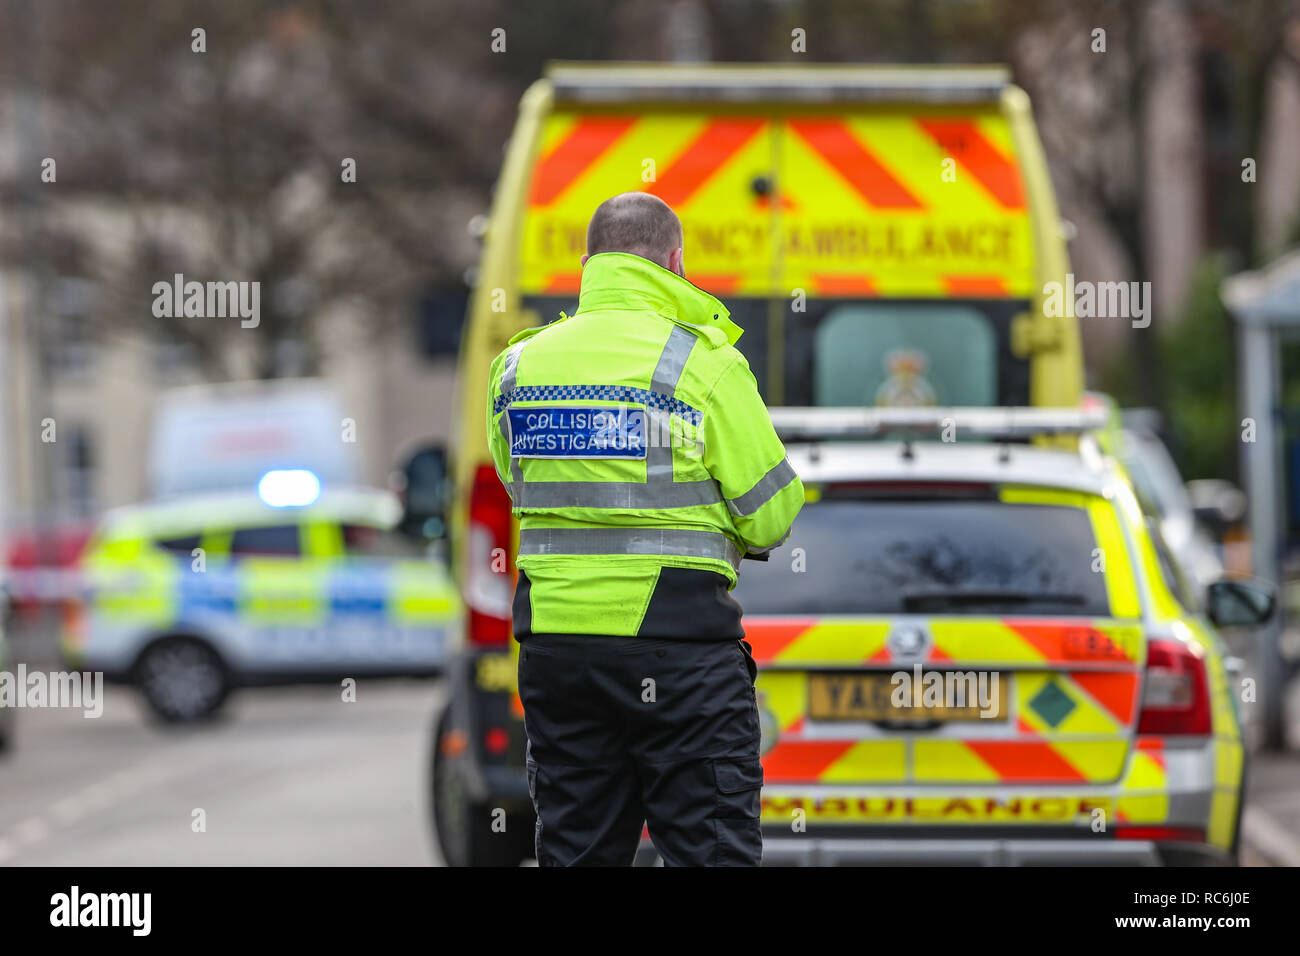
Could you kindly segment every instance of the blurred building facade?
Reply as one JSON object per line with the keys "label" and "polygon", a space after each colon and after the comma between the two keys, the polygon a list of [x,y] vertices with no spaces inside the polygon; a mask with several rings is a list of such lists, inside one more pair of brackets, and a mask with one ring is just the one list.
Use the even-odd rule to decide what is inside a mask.
{"label": "blurred building facade", "polygon": [[[54,313],[58,336],[39,336],[31,324],[14,319],[29,312],[36,290],[26,274],[10,270],[0,274],[7,320],[0,329],[4,354],[0,401],[5,421],[5,467],[9,525],[90,519],[102,509],[143,499],[148,494],[147,471],[152,418],[170,388],[210,381],[186,344],[128,331],[100,341],[86,337],[79,310],[90,306],[75,279],[55,280],[55,301],[68,311]],[[338,309],[327,321],[318,373],[336,392],[347,417],[355,421],[366,483],[384,486],[402,454],[416,443],[447,440],[454,380],[454,355],[430,356],[421,347],[415,304],[408,321],[376,330],[365,310]],[[235,369],[252,365],[238,338],[257,334],[251,329],[232,334],[229,362]]]}
{"label": "blurred building facade", "polygon": [[[0,458],[0,504],[12,518],[85,515],[144,495],[149,422],[162,392],[176,384],[249,377],[320,375],[335,383],[356,422],[370,481],[382,483],[404,445],[446,435],[458,302],[477,252],[464,223],[485,210],[520,93],[550,59],[1007,62],[1032,99],[1080,280],[1152,282],[1157,325],[1152,333],[1110,319],[1084,322],[1085,349],[1094,386],[1111,360],[1135,356],[1139,400],[1161,401],[1157,331],[1177,321],[1197,268],[1219,254],[1241,269],[1296,240],[1300,213],[1300,7],[1294,0],[1026,3],[1015,0],[901,0],[868,5],[842,0],[648,0],[612,4],[600,1],[394,0],[380,15],[358,8],[233,0],[219,9],[190,0],[164,5],[128,2],[133,18],[97,3],[0,2],[0,179],[0,417],[7,437]],[[236,320],[159,321],[150,317],[151,285],[178,272],[196,280],[261,280],[266,317],[258,330],[239,329]],[[207,29],[202,53],[190,38],[196,23]],[[43,180],[50,159],[58,161],[58,182]]]}

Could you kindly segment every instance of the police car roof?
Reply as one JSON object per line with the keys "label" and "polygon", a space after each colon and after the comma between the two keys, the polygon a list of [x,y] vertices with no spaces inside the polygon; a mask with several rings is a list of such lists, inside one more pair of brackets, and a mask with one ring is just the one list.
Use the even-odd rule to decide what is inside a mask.
{"label": "police car roof", "polygon": [[113,509],[105,513],[101,526],[112,534],[128,529],[149,535],[198,533],[205,530],[276,525],[298,523],[308,517],[322,517],[341,522],[387,527],[394,526],[401,517],[402,507],[396,496],[383,489],[356,487],[325,488],[313,503],[299,507],[274,507],[267,504],[254,492],[237,491],[187,495]]}
{"label": "police car roof", "polygon": [[787,457],[805,483],[888,481],[1003,483],[1023,484],[1105,495],[1115,474],[1100,454],[1089,448],[1075,452],[1023,444],[910,442],[910,455],[904,454],[904,443],[893,439],[870,442],[831,442],[787,444]]}

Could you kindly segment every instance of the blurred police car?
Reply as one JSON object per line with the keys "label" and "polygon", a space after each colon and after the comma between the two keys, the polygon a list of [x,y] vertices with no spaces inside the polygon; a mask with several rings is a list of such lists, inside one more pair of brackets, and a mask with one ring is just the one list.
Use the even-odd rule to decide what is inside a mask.
{"label": "blurred police car", "polygon": [[[778,559],[744,568],[736,594],[746,611],[745,628],[760,670],[756,689],[763,729],[765,861],[773,863],[1095,863],[1228,862],[1237,849],[1244,757],[1236,702],[1216,624],[1256,624],[1272,614],[1272,594],[1243,582],[1218,582],[1209,589],[1207,611],[1149,526],[1123,473],[1086,438],[1016,445],[1029,437],[1081,431],[1090,421],[1082,413],[1050,409],[821,409],[772,410],[810,497]],[[997,442],[933,441],[946,425],[959,437],[984,434]],[[822,440],[880,437],[897,431],[904,441]]]}
{"label": "blurred police car", "polygon": [[254,491],[189,495],[108,513],[88,544],[82,560],[86,596],[68,615],[62,643],[70,665],[105,672],[106,679],[135,684],[157,715],[168,721],[191,721],[214,713],[234,686],[375,676],[428,675],[440,672],[459,639],[459,598],[443,563],[427,559],[417,544],[393,530],[403,515],[399,501],[388,492],[364,488],[322,488],[309,470],[269,471]]}

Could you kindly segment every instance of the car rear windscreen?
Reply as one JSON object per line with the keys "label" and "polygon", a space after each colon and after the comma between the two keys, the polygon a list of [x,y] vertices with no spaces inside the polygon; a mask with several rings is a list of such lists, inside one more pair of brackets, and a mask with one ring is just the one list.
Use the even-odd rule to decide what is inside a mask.
{"label": "car rear windscreen", "polygon": [[828,500],[805,505],[788,540],[767,562],[743,561],[735,594],[746,614],[789,615],[907,614],[1111,616],[1103,568],[1089,515],[1081,508],[1055,505],[1009,504],[994,500]]}

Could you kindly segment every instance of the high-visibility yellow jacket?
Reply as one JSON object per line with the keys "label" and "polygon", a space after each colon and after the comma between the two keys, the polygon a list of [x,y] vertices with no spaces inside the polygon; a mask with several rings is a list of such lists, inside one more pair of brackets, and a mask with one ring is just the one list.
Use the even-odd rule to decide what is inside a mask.
{"label": "high-visibility yellow jacket", "polygon": [[516,335],[492,365],[487,413],[488,446],[520,522],[519,579],[514,602],[515,636],[537,633],[632,635],[709,640],[742,637],[739,606],[731,596],[742,554],[764,554],[784,541],[805,495],[774,431],[746,360],[733,345],[742,333],[716,298],[647,259],[622,252],[593,255],[584,266],[577,314]]}

